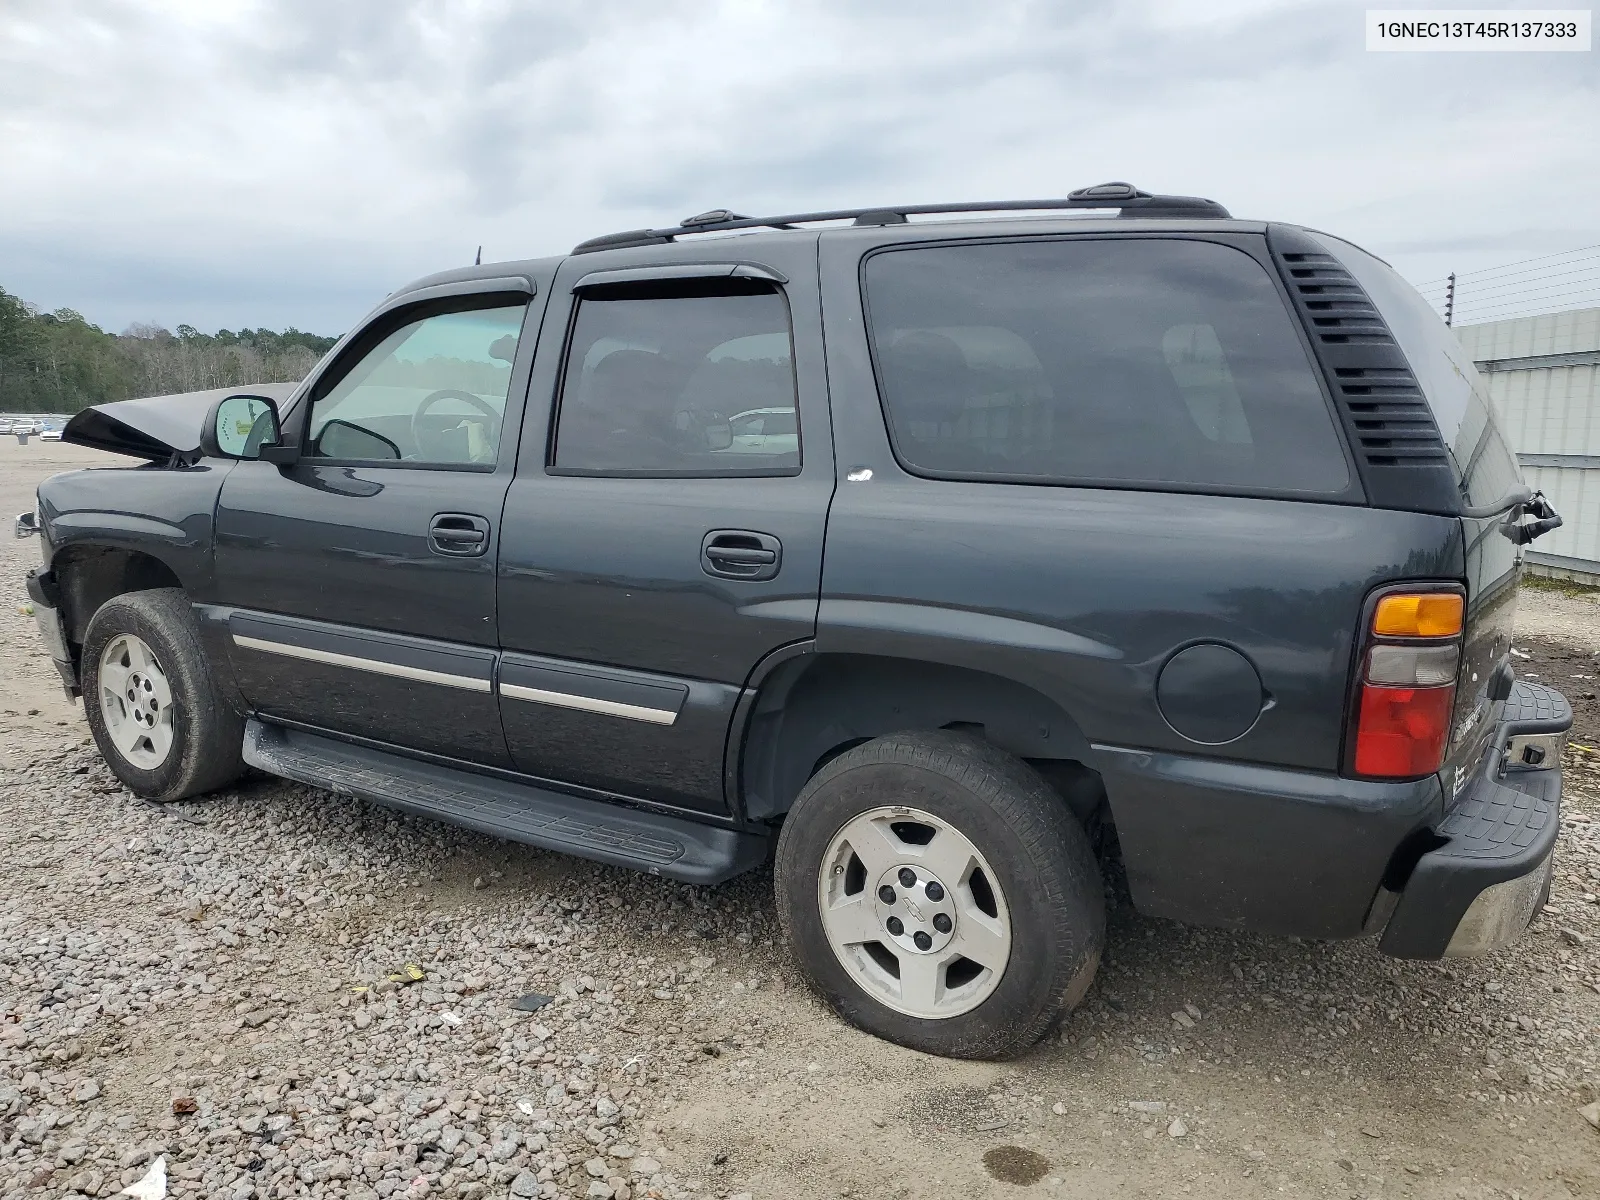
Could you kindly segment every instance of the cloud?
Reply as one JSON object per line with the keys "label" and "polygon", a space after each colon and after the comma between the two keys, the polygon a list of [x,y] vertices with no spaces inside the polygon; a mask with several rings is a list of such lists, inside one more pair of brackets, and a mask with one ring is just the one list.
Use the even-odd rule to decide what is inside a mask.
{"label": "cloud", "polygon": [[1209,5],[928,1],[916,6],[872,0],[536,3],[529,0],[303,0],[224,5],[198,0],[12,0],[0,14],[0,285],[48,306],[70,305],[112,329],[137,319],[215,327],[291,324],[336,333],[405,279],[468,260],[480,242],[491,259],[560,253],[581,238],[724,206],[766,212],[903,201],[1049,196],[1106,179],[1219,198],[1237,214],[1300,221],[1350,236],[1420,280],[1599,241],[1600,152],[1592,133],[1600,82],[1590,54],[1367,54],[1357,5],[1223,0]]}

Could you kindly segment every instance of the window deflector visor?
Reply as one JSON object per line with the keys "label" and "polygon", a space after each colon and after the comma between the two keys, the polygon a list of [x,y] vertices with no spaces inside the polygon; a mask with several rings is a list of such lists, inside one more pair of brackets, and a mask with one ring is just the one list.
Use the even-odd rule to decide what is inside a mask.
{"label": "window deflector visor", "polygon": [[571,289],[575,292],[590,288],[633,283],[681,280],[735,278],[758,279],[781,285],[788,282],[787,276],[760,264],[742,263],[679,263],[591,272],[579,278]]}

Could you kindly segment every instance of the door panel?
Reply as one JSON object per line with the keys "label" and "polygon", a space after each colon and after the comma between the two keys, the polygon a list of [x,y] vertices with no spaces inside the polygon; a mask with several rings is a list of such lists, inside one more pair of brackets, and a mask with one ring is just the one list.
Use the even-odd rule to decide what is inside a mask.
{"label": "door panel", "polygon": [[[494,558],[499,508],[508,482],[505,476],[385,468],[321,467],[303,461],[288,470],[256,462],[239,463],[223,488],[217,512],[216,561],[221,600],[240,614],[229,618],[230,652],[244,698],[261,712],[349,734],[498,765],[508,765],[493,692],[468,690],[429,676],[477,676],[455,660],[493,663],[495,640]],[[468,510],[487,515],[489,545],[482,556],[444,556],[430,545],[435,514]],[[369,662],[396,663],[430,674],[379,673]]]}
{"label": "door panel", "polygon": [[498,516],[508,480],[494,475],[355,467],[322,467],[303,461],[285,470],[265,463],[240,462],[230,474],[219,499],[216,563],[223,601],[252,609],[463,643],[494,645],[494,552],[498,537],[498,519],[491,522],[487,553],[470,557],[442,556],[429,544],[435,514],[471,509],[486,519]]}
{"label": "door panel", "polygon": [[[824,528],[834,480],[815,280],[816,238],[798,234],[789,245],[762,247],[762,266],[789,281],[782,287],[793,332],[794,408],[800,431],[696,443],[679,478],[660,478],[683,443],[670,440],[688,424],[697,438],[703,423],[692,400],[659,431],[620,427],[615,407],[643,389],[682,388],[682,396],[718,396],[710,423],[775,410],[770,363],[724,370],[724,345],[685,349],[666,370],[660,364],[678,351],[669,338],[653,344],[648,337],[582,340],[572,287],[582,274],[636,265],[627,250],[584,256],[557,276],[531,388],[517,476],[509,489],[501,538],[498,610],[504,660],[501,709],[511,754],[519,769],[546,778],[712,813],[728,813],[722,772],[731,716],[749,672],[767,652],[814,635]],[[596,469],[574,474],[548,449],[568,327],[577,329],[569,389],[593,386],[570,450]],[[687,263],[705,263],[710,244],[678,248]],[[780,474],[756,475],[764,456]],[[639,319],[648,331],[655,314],[647,309]],[[645,467],[627,476],[633,454]]]}
{"label": "door panel", "polygon": [[503,766],[507,761],[493,694],[494,649],[464,646],[234,609],[221,614],[227,625],[229,647],[240,683],[265,715],[302,721],[419,750]]}
{"label": "door panel", "polygon": [[[671,480],[540,477],[517,480],[510,490],[502,533],[500,595],[502,641],[506,650],[540,653],[574,661],[740,685],[756,661],[773,647],[812,635],[822,546],[822,516],[829,490],[798,479]],[[727,525],[731,516],[747,521],[783,544],[783,569],[769,581],[713,577],[701,567],[702,543],[708,531]]]}
{"label": "door panel", "polygon": [[616,669],[508,653],[501,662],[500,687],[502,716],[519,765],[541,775],[546,764],[560,764],[563,779],[599,789],[694,808],[720,792],[721,748],[740,689],[735,685]]}
{"label": "door panel", "polygon": [[[505,654],[501,712],[516,764],[532,774],[687,807],[722,809],[722,759],[730,718],[749,669],[771,648],[813,636],[827,491],[801,479],[667,480],[554,477],[541,474],[515,482],[509,494],[501,554],[500,625]],[[520,682],[513,665],[526,661],[580,673],[579,678],[627,679],[633,687],[614,696],[639,707],[673,710],[672,699],[684,698],[671,723],[654,723],[611,712],[519,700],[506,686]],[[784,546],[783,571],[768,581],[713,578],[701,566],[701,546],[708,531],[727,525],[730,517],[759,522]],[[593,688],[588,694],[610,699],[615,693]]]}
{"label": "door panel", "polygon": [[[519,337],[506,334],[508,307],[527,299],[502,292],[463,295],[458,288],[442,296],[412,293],[378,314],[311,385],[285,436],[301,445],[301,457],[290,466],[243,460],[230,472],[217,501],[214,610],[226,621],[228,649],[244,699],[262,714],[407,748],[503,767],[510,766],[492,683],[497,650],[495,569],[505,494],[514,469],[515,446],[544,297],[527,304]],[[551,272],[536,284],[546,296]]]}

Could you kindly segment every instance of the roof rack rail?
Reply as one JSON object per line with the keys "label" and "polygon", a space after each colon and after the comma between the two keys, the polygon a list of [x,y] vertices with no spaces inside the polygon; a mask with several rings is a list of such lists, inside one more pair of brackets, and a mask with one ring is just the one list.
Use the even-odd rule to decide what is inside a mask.
{"label": "roof rack rail", "polygon": [[681,235],[745,229],[789,229],[809,223],[850,221],[859,226],[903,224],[913,215],[1049,210],[1053,209],[1116,208],[1124,218],[1228,219],[1231,214],[1218,202],[1198,197],[1151,194],[1125,182],[1113,182],[1075,190],[1064,199],[997,201],[860,208],[750,218],[726,209],[713,210],[684,219],[677,227],[633,230],[594,237],[578,244],[572,253],[669,243]]}

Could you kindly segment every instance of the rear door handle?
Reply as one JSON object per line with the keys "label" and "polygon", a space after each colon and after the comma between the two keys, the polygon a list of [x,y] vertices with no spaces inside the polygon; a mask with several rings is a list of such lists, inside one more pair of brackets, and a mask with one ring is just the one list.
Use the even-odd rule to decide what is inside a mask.
{"label": "rear door handle", "polygon": [[751,581],[762,581],[775,578],[781,566],[781,541],[772,535],[747,530],[713,530],[706,534],[702,543],[701,556],[702,570],[715,577]]}
{"label": "rear door handle", "polygon": [[472,514],[442,513],[434,516],[430,525],[428,539],[430,548],[434,553],[455,557],[481,556],[486,550],[489,542],[489,524],[486,519]]}

